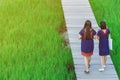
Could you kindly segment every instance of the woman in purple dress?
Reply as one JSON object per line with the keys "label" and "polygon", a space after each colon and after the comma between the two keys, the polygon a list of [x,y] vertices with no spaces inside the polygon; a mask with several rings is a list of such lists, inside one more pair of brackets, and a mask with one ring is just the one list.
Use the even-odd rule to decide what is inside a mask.
{"label": "woman in purple dress", "polygon": [[106,23],[103,21],[101,21],[100,24],[101,31],[100,29],[97,34],[99,41],[99,51],[100,59],[101,69],[100,67],[99,71],[104,71],[104,67],[107,67],[105,66],[107,58],[106,56],[109,55],[109,46],[108,37],[110,33],[109,29],[106,28]]}
{"label": "woman in purple dress", "polygon": [[87,20],[84,25],[84,27],[79,33],[79,39],[81,39],[81,52],[84,58],[85,63],[84,61],[85,65],[85,73],[89,73],[89,69],[91,57],[93,55],[94,43],[93,38],[95,37],[96,33],[94,29],[93,30],[91,24],[90,20]]}

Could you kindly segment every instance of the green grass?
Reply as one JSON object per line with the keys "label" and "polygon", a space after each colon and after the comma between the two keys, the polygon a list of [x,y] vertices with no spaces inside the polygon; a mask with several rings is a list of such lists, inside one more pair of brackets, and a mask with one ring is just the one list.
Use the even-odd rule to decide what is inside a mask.
{"label": "green grass", "polygon": [[105,22],[106,20],[107,25],[109,28],[111,32],[111,34],[113,41],[113,50],[111,52],[111,56],[117,72],[120,79],[120,53],[119,55],[120,51],[120,46],[119,48],[120,44],[120,37],[119,39],[120,35],[120,18],[119,20],[120,16],[120,10],[119,12],[120,8],[120,0],[89,0],[91,4],[92,8],[98,23],[99,25],[100,21],[104,20]]}
{"label": "green grass", "polygon": [[66,48],[62,45],[63,39],[58,32],[58,29],[62,26],[64,26],[64,21],[62,9],[60,0],[0,0],[0,80],[74,80],[75,78],[74,70],[72,69],[68,70],[68,68],[72,65],[73,67],[73,61],[70,49]]}

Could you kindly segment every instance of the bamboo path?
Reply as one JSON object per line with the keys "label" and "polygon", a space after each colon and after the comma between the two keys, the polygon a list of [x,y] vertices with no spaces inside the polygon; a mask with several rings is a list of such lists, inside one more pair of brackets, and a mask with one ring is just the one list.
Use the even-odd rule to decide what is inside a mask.
{"label": "bamboo path", "polygon": [[62,0],[62,4],[65,18],[68,34],[70,45],[72,52],[72,54],[74,62],[75,69],[77,80],[119,80],[116,72],[112,62],[110,56],[108,56],[107,64],[104,72],[99,72],[98,70],[100,67],[100,65],[98,51],[98,40],[94,40],[95,46],[94,51],[94,55],[92,56],[91,63],[90,72],[89,74],[85,74],[84,71],[84,60],[81,54],[80,53],[80,43],[81,43],[78,39],[78,33],[82,28],[84,24],[87,19],[91,20],[93,28],[97,31],[99,30],[97,29],[99,29],[95,18],[90,5],[88,0]]}

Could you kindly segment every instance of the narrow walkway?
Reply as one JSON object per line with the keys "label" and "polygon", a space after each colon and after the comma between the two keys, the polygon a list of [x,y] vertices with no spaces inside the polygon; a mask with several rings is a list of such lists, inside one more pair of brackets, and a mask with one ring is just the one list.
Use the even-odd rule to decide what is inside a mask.
{"label": "narrow walkway", "polygon": [[107,64],[104,72],[99,72],[98,70],[100,67],[100,65],[98,51],[98,40],[94,40],[95,45],[94,54],[92,57],[91,64],[90,72],[89,74],[85,74],[84,71],[84,61],[82,55],[80,53],[80,41],[78,39],[78,32],[82,29],[84,24],[87,19],[91,20],[93,28],[97,31],[98,31],[98,26],[95,19],[94,15],[92,11],[88,0],[62,0],[62,2],[66,24],[68,32],[69,40],[72,51],[72,53],[74,61],[75,69],[77,80],[118,80],[118,78],[112,62],[110,56],[108,56]]}

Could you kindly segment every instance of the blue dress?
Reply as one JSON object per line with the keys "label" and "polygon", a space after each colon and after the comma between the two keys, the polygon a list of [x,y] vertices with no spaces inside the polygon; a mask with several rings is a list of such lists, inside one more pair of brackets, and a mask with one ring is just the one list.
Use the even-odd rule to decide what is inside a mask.
{"label": "blue dress", "polygon": [[99,54],[100,56],[104,56],[109,55],[109,44],[108,37],[110,33],[109,28],[108,30],[107,28],[105,33],[101,30],[99,30],[97,34],[100,39],[99,40]]}
{"label": "blue dress", "polygon": [[81,51],[83,56],[91,56],[93,54],[94,46],[93,36],[96,35],[96,32],[93,28],[90,33],[91,37],[91,39],[90,40],[86,40],[84,37],[84,30],[83,29],[78,33],[82,36],[81,43]]}

